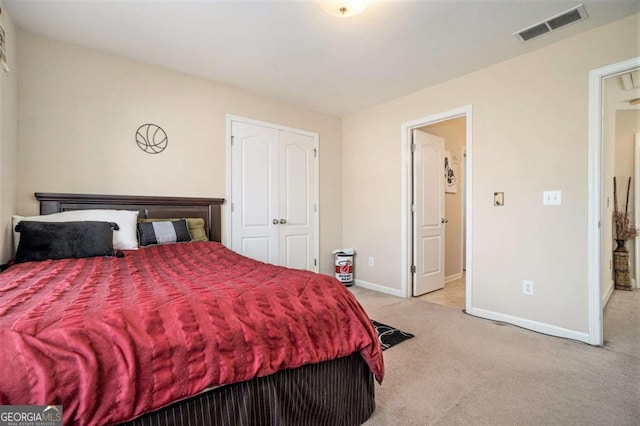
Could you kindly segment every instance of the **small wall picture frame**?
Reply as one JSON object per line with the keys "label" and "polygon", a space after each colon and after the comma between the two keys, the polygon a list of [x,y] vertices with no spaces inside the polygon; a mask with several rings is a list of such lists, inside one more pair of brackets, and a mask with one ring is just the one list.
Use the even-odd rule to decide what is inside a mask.
{"label": "small wall picture frame", "polygon": [[502,192],[494,192],[494,206],[504,206],[504,193]]}
{"label": "small wall picture frame", "polygon": [[445,189],[445,193],[450,193],[454,194],[457,193],[457,161],[454,162],[451,153],[449,151],[445,151],[444,156],[444,167]]}

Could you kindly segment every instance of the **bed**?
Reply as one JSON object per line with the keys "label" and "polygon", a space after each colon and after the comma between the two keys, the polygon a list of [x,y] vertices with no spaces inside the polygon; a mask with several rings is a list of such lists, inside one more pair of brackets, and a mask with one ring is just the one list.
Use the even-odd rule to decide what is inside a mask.
{"label": "bed", "polygon": [[[151,221],[159,229],[167,228],[153,219],[194,218],[203,221],[208,241],[155,244],[140,249],[118,250],[122,255],[51,259],[18,263],[0,274],[0,405],[63,405],[64,424],[92,425],[113,424],[150,425],[276,424],[287,425],[355,425],[363,423],[375,409],[373,378],[381,382],[384,372],[381,349],[371,322],[352,294],[334,278],[312,272],[288,269],[255,261],[228,250],[221,243],[220,210],[223,199],[118,196],[36,193],[42,215],[111,209],[137,212],[138,222]],[[25,218],[22,222],[25,230],[34,223]],[[24,231],[22,245],[27,246],[28,231]],[[186,227],[181,219],[169,223]]]}

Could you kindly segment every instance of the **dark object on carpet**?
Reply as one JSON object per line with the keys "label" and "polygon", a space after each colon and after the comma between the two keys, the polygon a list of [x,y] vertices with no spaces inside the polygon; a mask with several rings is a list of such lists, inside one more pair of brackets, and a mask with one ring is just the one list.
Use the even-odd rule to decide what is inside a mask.
{"label": "dark object on carpet", "polygon": [[414,337],[414,334],[407,333],[395,328],[378,322],[374,320],[371,320],[378,335],[379,340],[383,351],[406,340]]}

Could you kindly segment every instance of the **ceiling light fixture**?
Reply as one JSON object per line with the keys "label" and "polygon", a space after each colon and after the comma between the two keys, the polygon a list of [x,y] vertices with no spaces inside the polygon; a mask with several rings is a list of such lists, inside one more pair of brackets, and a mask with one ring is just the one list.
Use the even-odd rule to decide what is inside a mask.
{"label": "ceiling light fixture", "polygon": [[320,6],[324,11],[330,15],[346,18],[359,14],[367,7],[367,0],[319,0]]}

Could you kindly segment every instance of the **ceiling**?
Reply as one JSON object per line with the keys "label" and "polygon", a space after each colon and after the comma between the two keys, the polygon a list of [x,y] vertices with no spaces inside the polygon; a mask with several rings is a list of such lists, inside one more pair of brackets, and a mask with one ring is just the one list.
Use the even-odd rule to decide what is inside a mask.
{"label": "ceiling", "polygon": [[[631,101],[640,99],[640,68],[630,72],[606,78],[604,81],[604,97],[608,105],[612,105],[613,109],[618,110],[640,110],[640,103],[631,102]],[[623,77],[628,78],[628,83],[625,84]]]}
{"label": "ceiling", "polygon": [[513,33],[577,6],[580,0],[473,0],[373,1],[362,14],[349,18],[332,17],[322,12],[317,1],[298,1],[114,0],[4,0],[5,7],[19,28],[48,37],[242,88],[295,105],[336,116],[348,115],[544,46],[635,13],[640,10],[640,0],[583,0],[589,18],[524,43],[514,37]]}

